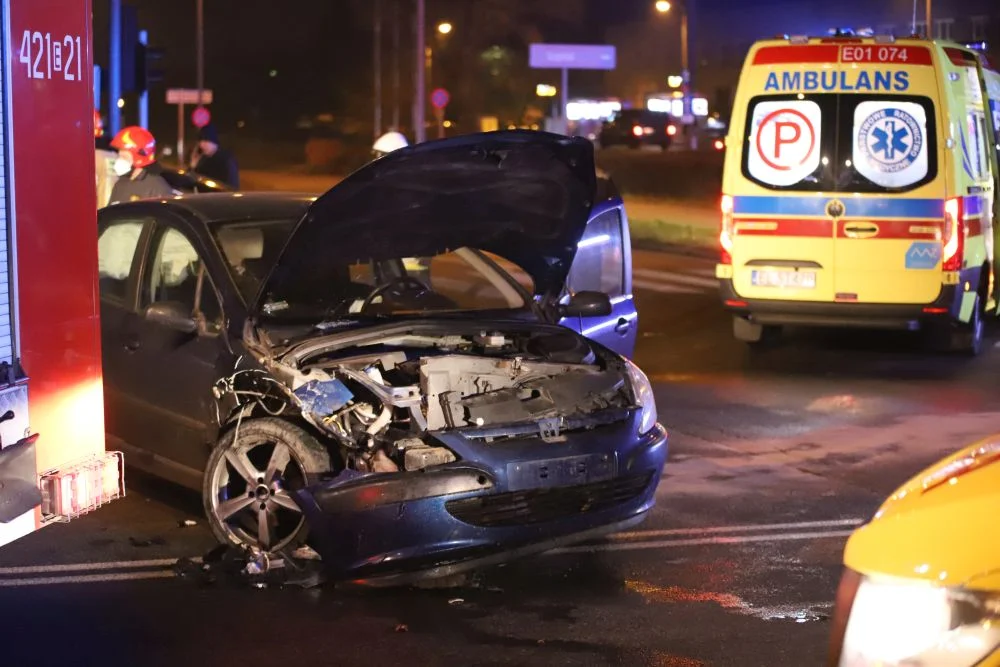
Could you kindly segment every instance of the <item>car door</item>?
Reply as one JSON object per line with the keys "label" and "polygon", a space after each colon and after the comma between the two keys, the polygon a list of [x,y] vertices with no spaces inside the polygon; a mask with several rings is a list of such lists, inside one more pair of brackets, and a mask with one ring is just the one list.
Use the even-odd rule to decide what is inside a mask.
{"label": "car door", "polygon": [[[138,308],[126,327],[123,343],[129,362],[129,386],[133,388],[132,401],[144,424],[140,440],[131,442],[162,476],[190,486],[198,486],[209,454],[216,423],[215,400],[211,390],[217,379],[232,371],[234,358],[226,343],[222,302],[216,286],[227,284],[217,264],[205,259],[215,252],[191,228],[170,216],[161,216],[150,237],[136,301]],[[166,306],[203,323],[196,332],[187,332],[150,315],[151,308]]]}
{"label": "car door", "polygon": [[629,358],[633,355],[637,334],[638,317],[632,293],[631,276],[631,253],[627,219],[621,199],[613,198],[604,201],[595,207],[578,247],[567,281],[565,299],[571,294],[582,291],[598,291],[609,295],[612,305],[611,316],[565,318],[561,323]]}
{"label": "car door", "polygon": [[142,264],[143,249],[154,226],[154,218],[118,209],[105,209],[100,212],[98,235],[99,284],[105,418],[105,429],[113,447],[119,447],[121,442],[141,441],[143,429],[141,419],[137,418],[132,397],[138,388],[130,384],[134,375],[130,368],[132,360],[126,348],[126,334],[135,315],[136,288]]}

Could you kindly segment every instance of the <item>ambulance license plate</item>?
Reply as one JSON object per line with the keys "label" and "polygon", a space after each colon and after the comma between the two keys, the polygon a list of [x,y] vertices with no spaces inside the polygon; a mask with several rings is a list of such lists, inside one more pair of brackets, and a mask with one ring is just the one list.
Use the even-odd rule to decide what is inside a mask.
{"label": "ambulance license plate", "polygon": [[809,271],[767,269],[769,270],[752,270],[751,275],[751,285],[762,287],[795,288],[802,289],[814,289],[816,285],[816,271]]}

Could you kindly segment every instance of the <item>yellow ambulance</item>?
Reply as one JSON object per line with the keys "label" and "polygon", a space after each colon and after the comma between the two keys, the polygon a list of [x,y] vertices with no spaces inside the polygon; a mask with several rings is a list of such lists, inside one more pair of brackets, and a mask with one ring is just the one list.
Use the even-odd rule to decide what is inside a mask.
{"label": "yellow ambulance", "polygon": [[916,38],[867,37],[839,34],[828,37],[795,37],[755,42],[744,64],[732,114],[722,188],[721,259],[716,269],[724,307],[733,314],[734,337],[751,344],[775,340],[784,325],[877,328],[926,331],[949,348],[977,355],[982,350],[984,314],[996,307],[993,288],[994,221],[998,216],[998,135],[1000,131],[1000,76],[983,53],[960,44]]}

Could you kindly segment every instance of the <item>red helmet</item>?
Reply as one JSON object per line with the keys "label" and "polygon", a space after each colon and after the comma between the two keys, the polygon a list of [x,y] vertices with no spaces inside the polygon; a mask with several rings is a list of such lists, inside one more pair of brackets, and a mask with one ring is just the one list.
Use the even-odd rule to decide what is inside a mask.
{"label": "red helmet", "polygon": [[95,109],[94,114],[94,132],[95,139],[104,136],[104,131],[102,119],[99,111]]}
{"label": "red helmet", "polygon": [[110,144],[114,148],[132,153],[134,168],[144,168],[155,161],[155,137],[147,130],[138,126],[130,126],[121,130],[114,138]]}

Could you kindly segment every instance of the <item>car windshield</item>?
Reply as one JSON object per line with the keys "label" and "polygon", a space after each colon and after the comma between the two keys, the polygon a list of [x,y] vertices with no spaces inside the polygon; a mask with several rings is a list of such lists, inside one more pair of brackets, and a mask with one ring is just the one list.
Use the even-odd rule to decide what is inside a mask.
{"label": "car windshield", "polygon": [[769,189],[817,192],[905,192],[931,182],[937,175],[936,125],[933,101],[922,96],[819,93],[812,94],[756,96],[749,103],[744,144],[742,170],[745,177]]}
{"label": "car windshield", "polygon": [[[474,312],[525,308],[528,304],[524,293],[533,294],[534,286],[530,276],[518,266],[491,253],[463,247],[429,257],[359,258],[349,263],[330,262],[319,265],[295,267],[302,274],[290,283],[294,292],[265,295],[262,311],[269,318],[317,322],[331,319]],[[259,221],[224,224],[216,227],[215,234],[234,280],[247,304],[253,302],[294,226],[295,221]]]}

